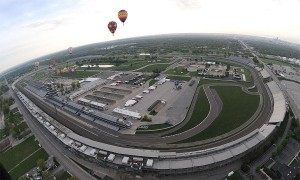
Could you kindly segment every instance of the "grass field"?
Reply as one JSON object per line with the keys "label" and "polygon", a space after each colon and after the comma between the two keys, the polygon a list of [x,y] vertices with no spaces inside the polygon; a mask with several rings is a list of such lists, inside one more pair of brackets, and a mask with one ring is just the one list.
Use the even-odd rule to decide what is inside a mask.
{"label": "grass field", "polygon": [[186,143],[198,141],[215,137],[221,135],[230,131],[240,126],[248,120],[256,111],[259,104],[259,95],[251,95],[244,93],[240,87],[234,87],[218,86],[213,89],[215,89],[219,95],[223,103],[223,107],[220,114],[208,128],[196,135],[182,141],[176,142],[177,143]]}
{"label": "grass field", "polygon": [[183,67],[179,66],[181,67],[176,67],[173,69],[168,70],[166,73],[166,74],[175,75],[184,75],[188,73],[188,72],[185,67]]}
{"label": "grass field", "polygon": [[29,171],[31,169],[37,166],[36,161],[41,158],[42,159],[46,160],[48,159],[48,155],[44,149],[39,149],[38,151],[33,154],[27,159],[18,165],[16,168],[9,172],[13,179],[16,179],[21,176],[25,173]]}
{"label": "grass field", "polygon": [[14,113],[18,112],[18,108],[17,107],[13,109],[12,108],[11,112]]}
{"label": "grass field", "polygon": [[76,71],[72,73],[62,73],[58,76],[64,77],[77,78],[86,78],[94,75],[100,72],[94,71]]}
{"label": "grass field", "polygon": [[37,80],[42,78],[43,77],[47,76],[47,73],[44,71],[39,71],[41,72],[37,72],[34,76],[33,74],[33,79],[36,79]]}
{"label": "grass field", "polygon": [[28,124],[27,126],[26,122],[23,121],[23,122],[18,125],[17,126],[16,128],[21,132],[28,128]]}
{"label": "grass field", "polygon": [[133,61],[130,61],[122,64],[118,66],[116,66],[112,68],[113,70],[122,71],[129,71],[137,69],[149,64],[150,64],[152,63],[142,60],[137,60]]}
{"label": "grass field", "polygon": [[6,136],[4,136],[8,134],[5,134],[5,130],[3,129],[4,130],[0,130],[0,141],[5,137],[3,136],[7,137]]}
{"label": "grass field", "polygon": [[252,82],[250,83],[253,84],[253,78],[251,74],[250,70],[246,69],[244,69],[244,73],[246,78],[246,81]]}
{"label": "grass field", "polygon": [[169,75],[171,76],[167,76],[167,79],[175,80],[182,81],[188,81],[192,78],[191,77],[183,76],[175,76]]}
{"label": "grass field", "polygon": [[38,142],[34,141],[34,136],[31,136],[31,137],[25,140],[25,141],[18,145],[1,154],[0,158],[0,162],[3,164],[7,171],[9,171],[15,166],[29,155],[31,154],[38,149],[39,149]]}
{"label": "grass field", "polygon": [[149,81],[149,86],[153,86],[151,85],[155,84],[156,80],[153,79]]}
{"label": "grass field", "polygon": [[180,133],[188,130],[196,126],[202,122],[208,114],[210,109],[210,106],[208,100],[206,96],[203,88],[201,88],[198,95],[194,110],[190,119],[184,126],[176,131],[169,134],[167,135],[172,135]]}
{"label": "grass field", "polygon": [[158,72],[164,71],[169,65],[170,67],[170,64],[153,64],[151,65],[150,65],[139,70],[137,71],[142,72],[155,72],[153,71]]}

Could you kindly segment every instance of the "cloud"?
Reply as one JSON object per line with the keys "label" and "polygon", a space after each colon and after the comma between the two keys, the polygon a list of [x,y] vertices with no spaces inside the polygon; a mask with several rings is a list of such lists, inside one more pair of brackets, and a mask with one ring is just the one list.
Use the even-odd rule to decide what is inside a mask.
{"label": "cloud", "polygon": [[66,23],[66,19],[65,18],[61,18],[59,19],[39,20],[25,25],[24,27],[27,28],[34,29],[38,28],[43,29],[53,28],[57,27]]}
{"label": "cloud", "polygon": [[200,0],[178,0],[177,4],[180,8],[185,9],[197,9],[201,7],[201,5]]}

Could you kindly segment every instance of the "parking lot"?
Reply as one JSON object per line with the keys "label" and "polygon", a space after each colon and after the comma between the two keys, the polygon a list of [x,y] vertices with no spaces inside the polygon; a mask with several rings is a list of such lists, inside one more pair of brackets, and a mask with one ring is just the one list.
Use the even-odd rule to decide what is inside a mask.
{"label": "parking lot", "polygon": [[273,72],[278,74],[282,74],[284,77],[285,78],[299,82],[300,82],[300,73],[293,68],[292,68],[289,66],[285,66],[273,64],[274,65],[269,66]]}
{"label": "parking lot", "polygon": [[275,160],[283,164],[288,165],[289,165],[289,164],[297,154],[299,151],[300,147],[300,143],[298,143],[295,139],[291,138],[290,137],[289,142],[280,155],[275,158]]}
{"label": "parking lot", "polygon": [[286,87],[289,94],[295,102],[297,106],[298,109],[300,109],[300,93],[299,88],[300,90],[300,84],[294,82],[288,81],[281,81],[282,85],[284,85]]}
{"label": "parking lot", "polygon": [[192,86],[188,86],[188,82],[182,83],[182,89],[179,90],[175,88],[174,82],[167,82],[161,85],[158,85],[156,89],[152,91],[148,94],[142,94],[143,98],[135,106],[125,108],[132,111],[136,111],[142,114],[142,115],[149,114],[148,108],[157,100],[162,100],[167,103],[161,108],[157,115],[152,117],[152,123],[163,123],[167,121],[173,124],[175,124],[183,120],[187,112],[193,96],[197,86],[197,83]]}

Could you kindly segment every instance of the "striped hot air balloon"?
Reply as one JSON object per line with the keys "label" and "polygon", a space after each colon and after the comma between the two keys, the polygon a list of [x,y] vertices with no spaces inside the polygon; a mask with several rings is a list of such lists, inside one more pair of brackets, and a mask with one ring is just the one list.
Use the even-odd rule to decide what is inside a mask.
{"label": "striped hot air balloon", "polygon": [[126,10],[121,10],[118,12],[118,16],[121,22],[123,22],[123,26],[124,24],[124,23],[126,20],[128,16],[128,14]]}

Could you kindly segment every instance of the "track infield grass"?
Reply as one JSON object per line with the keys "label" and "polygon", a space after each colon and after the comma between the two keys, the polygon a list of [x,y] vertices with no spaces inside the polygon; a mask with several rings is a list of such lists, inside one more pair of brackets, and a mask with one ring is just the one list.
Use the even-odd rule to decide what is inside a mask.
{"label": "track infield grass", "polygon": [[260,99],[258,95],[251,95],[244,93],[240,87],[228,86],[218,86],[212,87],[216,90],[220,97],[223,103],[223,107],[220,114],[208,128],[196,135],[182,141],[176,142],[174,143],[189,143],[206,139],[213,138],[231,131],[240,126],[248,120],[256,111],[258,107]]}
{"label": "track infield grass", "polygon": [[182,127],[176,131],[169,134],[167,136],[176,134],[181,133],[190,129],[196,126],[202,122],[206,117],[208,114],[210,110],[210,106],[208,100],[204,91],[203,86],[199,91],[199,95],[198,93],[197,99],[194,110],[193,109],[192,115],[189,121]]}

